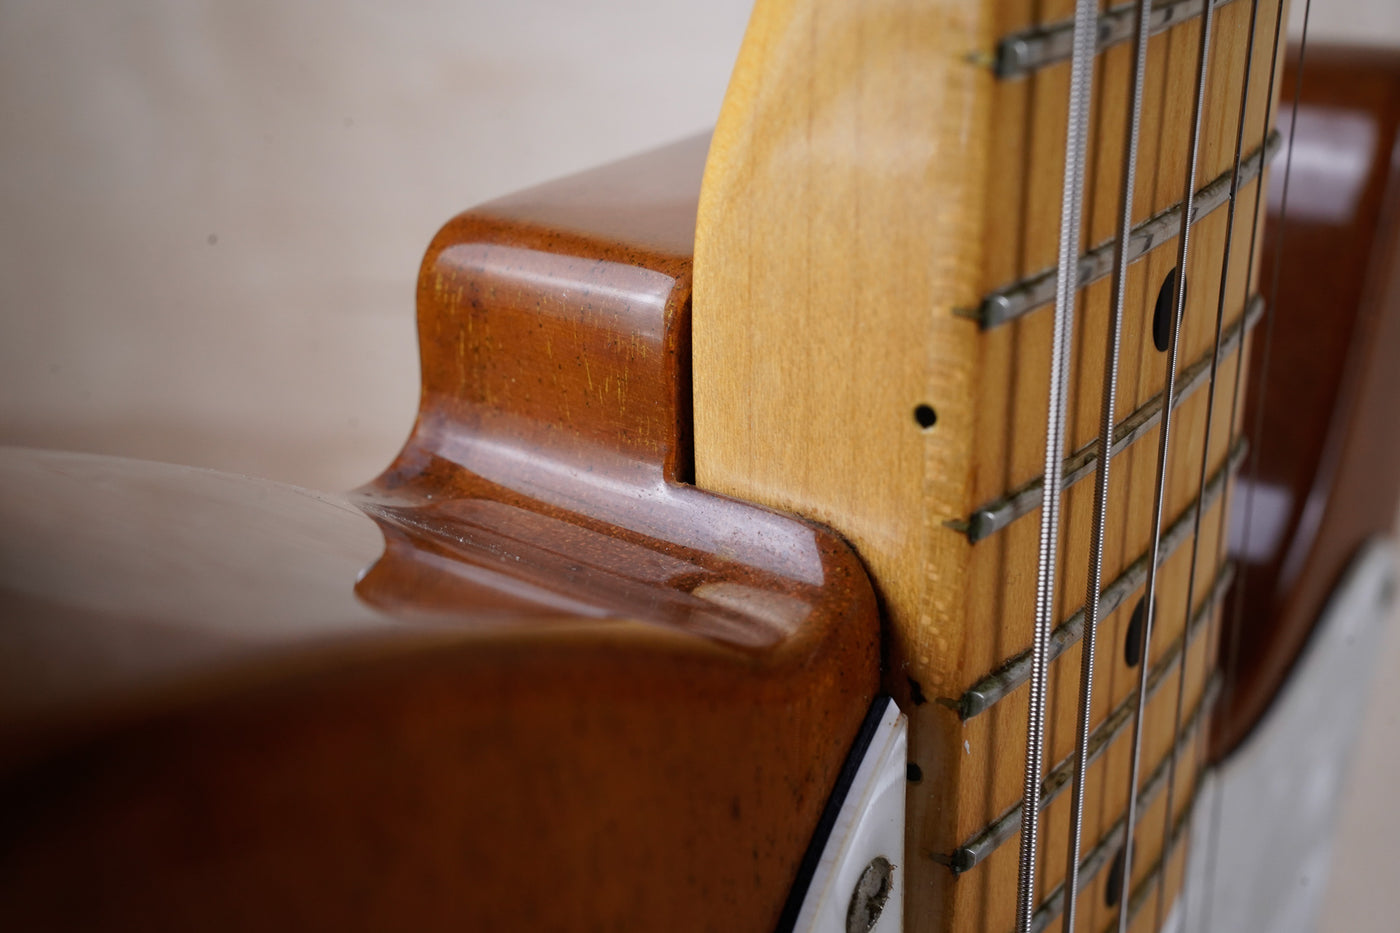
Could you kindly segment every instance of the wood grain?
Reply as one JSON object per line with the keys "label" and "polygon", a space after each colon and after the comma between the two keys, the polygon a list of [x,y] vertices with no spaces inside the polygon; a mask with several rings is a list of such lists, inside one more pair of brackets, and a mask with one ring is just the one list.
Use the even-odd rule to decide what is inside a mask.
{"label": "wood grain", "polygon": [[[694,336],[696,479],[701,486],[797,512],[831,525],[851,540],[873,576],[888,619],[886,683],[912,717],[911,755],[926,779],[909,794],[910,929],[1008,930],[1014,905],[1015,845],[1005,846],[984,865],[956,877],[937,860],[1016,802],[1024,750],[1026,689],[965,724],[954,710],[960,693],[1030,644],[1038,512],[973,545],[950,527],[979,505],[1035,478],[1041,469],[1051,316],[1047,308],[986,332],[962,314],[992,290],[1053,265],[1057,242],[1068,62],[1020,81],[997,82],[983,64],[1000,34],[1069,15],[1070,3],[838,3],[821,0],[766,0],[756,6],[715,134],[702,188],[696,246]],[[1152,38],[1134,216],[1139,222],[1183,199],[1199,21],[1194,19]],[[1130,51],[1124,44],[1099,57],[1095,86],[1084,249],[1113,236]],[[1250,7],[1229,3],[1216,16],[1199,159],[1199,185],[1229,170],[1233,159]],[[1149,339],[1151,308],[1176,256],[1172,237],[1130,269],[1117,410],[1127,413],[1162,389],[1166,361]],[[1234,432],[1229,394],[1238,357],[1221,366],[1210,451],[1202,450],[1209,392],[1198,392],[1177,411],[1166,482],[1165,518],[1183,516],[1196,496],[1201,458],[1218,470]],[[1104,577],[1109,580],[1149,548],[1157,430],[1115,460]],[[1067,449],[1089,442],[1096,433],[1109,289],[1105,281],[1083,290],[1077,315]],[[1228,216],[1217,210],[1194,228],[1180,359],[1188,361],[1210,351]],[[1068,491],[1062,531],[1057,614],[1065,619],[1083,603],[1092,483]],[[1103,621],[1095,721],[1132,690],[1134,675],[1120,660],[1131,602]],[[1126,743],[1116,743],[1090,780],[1087,840],[1115,821],[1126,798]],[[1072,743],[1078,649],[1052,666],[1046,759],[1057,761]],[[1242,314],[1251,270],[1249,229],[1259,183],[1242,189],[1223,307],[1227,326]],[[1191,553],[1188,546],[1164,564],[1153,653],[1182,633]],[[1263,141],[1272,29],[1258,30],[1245,123],[1246,152]],[[1171,746],[1177,690],[1174,682],[1148,705],[1144,772]],[[1064,869],[1065,798],[1044,814],[1041,896],[1056,886]],[[1221,508],[1207,512],[1195,575],[1198,606],[1218,570]],[[1145,878],[1167,823],[1164,798],[1142,815],[1135,875]],[[1205,639],[1187,664],[1184,708],[1199,700],[1216,649]],[[1172,804],[1184,807],[1196,766],[1185,767]],[[936,424],[924,428],[914,415],[921,404],[936,411]],[[1259,20],[1272,26],[1274,6],[1265,2]]]}

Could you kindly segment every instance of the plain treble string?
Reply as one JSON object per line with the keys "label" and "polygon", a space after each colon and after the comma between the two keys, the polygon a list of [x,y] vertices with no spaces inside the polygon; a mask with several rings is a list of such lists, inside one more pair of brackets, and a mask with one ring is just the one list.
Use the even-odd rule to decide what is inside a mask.
{"label": "plain treble string", "polygon": [[[1216,398],[1216,388],[1227,298],[1234,228],[1236,220],[1247,112],[1260,0],[1252,0],[1237,123],[1215,322],[1214,341],[1209,370],[1206,418],[1198,478],[1198,484],[1203,487],[1208,473]],[[1161,929],[1164,915],[1166,870],[1174,848],[1173,831],[1178,747],[1183,715],[1187,665],[1184,658],[1178,670],[1177,690],[1167,775],[1165,814],[1163,818],[1163,848],[1156,882],[1159,892],[1156,904],[1156,928]],[[1198,496],[1194,511],[1183,632],[1192,615],[1203,512],[1203,500]],[[1183,880],[1179,902],[1183,917],[1189,912],[1189,883]],[[1223,496],[1221,516],[1227,514]],[[1243,360],[1243,345],[1237,370]],[[1217,547],[1216,560],[1223,556]],[[1189,834],[1190,825],[1188,820],[1185,832]]]}
{"label": "plain treble string", "polygon": [[[1145,610],[1133,735],[1122,856],[1124,888],[1131,886],[1133,841],[1137,814],[1143,719],[1146,699],[1160,547],[1163,505],[1180,335],[1186,295],[1186,264],[1189,254],[1191,219],[1195,191],[1198,154],[1214,6],[1206,3],[1201,18],[1196,84],[1181,225],[1179,235],[1169,353],[1157,458],[1151,547],[1144,603]],[[1118,900],[1118,933],[1127,933],[1132,899],[1125,890]]]}
{"label": "plain treble string", "polygon": [[[1255,395],[1261,401],[1253,413],[1249,475],[1244,494],[1243,523],[1241,529],[1241,550],[1248,552],[1252,530],[1253,496],[1258,484],[1261,452],[1264,446],[1263,430],[1266,401],[1260,390],[1266,383],[1271,360],[1272,338],[1278,302],[1278,284],[1286,222],[1294,139],[1304,71],[1311,0],[1305,0],[1304,12],[1294,84],[1289,135],[1283,169],[1277,233],[1274,243],[1273,273],[1259,363],[1253,375]],[[1210,912],[1212,908],[1218,867],[1217,862],[1225,788],[1218,787],[1212,798],[1204,872],[1206,888],[1203,899],[1200,930],[1211,930]],[[1235,686],[1240,627],[1242,622],[1247,564],[1241,562],[1238,569],[1222,678],[1221,706],[1227,708]],[[1272,114],[1285,5],[1280,1],[1275,21],[1271,67],[1263,133],[1267,135]],[[1255,250],[1258,240],[1260,211],[1257,204],[1251,232],[1247,292],[1252,282]],[[1231,422],[1240,414],[1242,371],[1240,366],[1236,372]],[[1227,534],[1222,522],[1220,536]]]}
{"label": "plain treble string", "polygon": [[1070,835],[1064,885],[1063,930],[1072,933],[1075,926],[1081,850],[1085,775],[1088,766],[1093,684],[1093,667],[1099,618],[1104,542],[1115,419],[1115,397],[1119,366],[1121,329],[1126,290],[1138,145],[1146,68],[1149,31],[1146,27],[1151,8],[1151,0],[1139,0],[1134,37],[1134,58],[1129,96],[1130,106],[1125,130],[1119,219],[1112,283],[1112,305],[1106,342],[1098,444],[1098,462],[1082,642]]}

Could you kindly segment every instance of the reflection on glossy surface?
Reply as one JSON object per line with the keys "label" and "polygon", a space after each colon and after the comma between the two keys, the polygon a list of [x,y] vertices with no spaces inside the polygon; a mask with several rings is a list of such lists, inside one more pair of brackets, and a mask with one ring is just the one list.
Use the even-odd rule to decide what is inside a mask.
{"label": "reflection on glossy surface", "polygon": [[639,620],[745,647],[773,646],[795,633],[820,602],[819,592],[692,548],[668,547],[663,550],[618,530],[610,535],[534,511],[486,499],[461,499],[412,507],[365,504],[366,509],[380,524],[387,542],[386,552],[357,585],[356,593],[369,604],[395,614],[414,616],[430,614],[460,619],[466,606],[473,624],[512,624],[547,625],[551,616]]}
{"label": "reflection on glossy surface", "polygon": [[[1236,480],[1233,496],[1237,506],[1237,517],[1229,523],[1229,549],[1235,559],[1254,564],[1265,564],[1275,559],[1286,542],[1285,533],[1294,514],[1292,490],[1284,486],[1253,481],[1246,476]],[[1247,504],[1249,513],[1247,521],[1243,516],[1242,510]]]}
{"label": "reflection on glossy surface", "polygon": [[375,637],[400,626],[354,598],[347,583],[380,552],[383,543],[373,523],[344,499],[279,484],[196,469],[89,455],[0,448],[0,684],[0,736],[77,706],[99,707],[195,681],[265,657],[324,649],[328,643]]}
{"label": "reflection on glossy surface", "polygon": [[445,626],[459,633],[625,619],[749,648],[772,647],[794,634],[829,597],[822,585],[864,585],[851,555],[838,542],[786,517],[701,492],[677,481],[685,419],[684,305],[688,298],[688,258],[614,247],[615,261],[548,250],[565,236],[539,233],[537,248],[495,243],[497,225],[472,217],[475,239],[449,227],[425,270],[424,407],[413,438],[385,477],[347,498],[203,470],[74,454],[12,450],[0,452],[0,584],[6,619],[0,675],[0,722],[14,728],[41,709],[101,705],[132,690],[148,693],[285,654],[288,648]]}
{"label": "reflection on glossy surface", "polygon": [[[418,283],[423,392],[418,421],[400,456],[378,480],[344,498],[188,469],[62,454],[11,453],[0,459],[5,554],[0,709],[0,928],[249,928],[277,916],[316,928],[553,929],[587,927],[771,929],[879,680],[879,628],[873,591],[856,557],[828,531],[689,487],[689,247],[704,139],[651,156],[498,203],[450,222],[431,246]],[[547,870],[550,897],[502,897]]]}
{"label": "reflection on glossy surface", "polygon": [[[1309,46],[1303,82],[1284,232],[1273,203],[1261,248],[1260,284],[1278,283],[1277,293],[1267,295],[1275,321],[1255,334],[1255,360],[1262,360],[1264,333],[1273,331],[1266,385],[1253,378],[1244,421],[1260,466],[1231,498],[1232,547],[1243,566],[1237,582],[1244,590],[1236,683],[1224,695],[1212,741],[1214,755],[1221,756],[1241,740],[1266,709],[1294,663],[1326,601],[1354,554],[1371,536],[1389,532],[1400,496],[1400,437],[1395,430],[1395,402],[1400,393],[1400,221],[1400,165],[1392,157],[1400,137],[1400,56],[1394,50]],[[1286,70],[1280,100],[1292,100],[1296,71]],[[1272,267],[1281,237],[1277,280]],[[1256,412],[1263,414],[1259,432],[1254,431]]]}
{"label": "reflection on glossy surface", "polygon": [[[805,526],[768,511],[746,507],[668,480],[664,462],[573,438],[556,439],[549,432],[522,445],[521,434],[533,434],[534,425],[483,413],[470,433],[451,422],[434,422],[433,456],[443,461],[442,469],[453,469],[461,482],[456,491],[504,489],[557,510],[624,527],[636,534],[677,545],[703,548],[815,586],[823,581],[822,563],[811,533]],[[401,472],[393,480],[402,483]],[[693,520],[701,512],[703,521]]]}
{"label": "reflection on glossy surface", "polygon": [[[1292,220],[1344,226],[1356,215],[1359,201],[1367,185],[1376,154],[1378,129],[1376,117],[1368,112],[1299,104],[1295,120],[1292,108],[1285,108],[1279,113],[1278,128],[1286,144],[1277,164],[1289,166],[1289,185],[1288,214]],[[1269,211],[1277,214],[1282,206],[1283,184],[1276,184],[1269,187]]]}
{"label": "reflection on glossy surface", "polygon": [[[572,313],[575,308],[586,308],[590,316],[627,316],[642,327],[624,335],[627,342],[645,352],[658,352],[661,341],[662,310],[676,282],[670,275],[635,266],[489,243],[458,244],[444,249],[437,258],[440,276],[464,277],[474,282],[472,287],[490,295],[491,312]],[[538,348],[546,359],[552,357],[554,351],[547,337]],[[527,373],[534,370],[525,360],[511,360]],[[640,314],[630,308],[650,304],[650,314]],[[545,305],[536,302],[540,295],[549,295],[553,300]]]}

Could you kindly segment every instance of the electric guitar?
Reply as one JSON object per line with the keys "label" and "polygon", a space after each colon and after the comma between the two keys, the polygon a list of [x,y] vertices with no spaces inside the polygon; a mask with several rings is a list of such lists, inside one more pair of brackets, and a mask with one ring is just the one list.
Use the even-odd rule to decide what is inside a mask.
{"label": "electric guitar", "polygon": [[[1386,588],[1372,541],[1388,529],[1400,489],[1400,445],[1386,432],[1400,338],[1389,144],[1400,132],[1400,62],[1310,51],[1296,116],[1271,2],[1159,3],[1139,32],[1134,6],[1109,9],[1075,32],[1067,5],[762,1],[754,13],[714,137],[698,138],[485,205],[449,221],[426,252],[417,291],[423,396],[411,438],[380,477],[344,497],[155,463],[19,450],[0,453],[5,558],[0,663],[0,922],[12,928],[355,927],[944,930],[1209,928],[1244,898],[1204,864],[1231,846],[1242,763],[1260,760],[1303,667],[1327,655],[1325,618]],[[1370,141],[1345,184],[1299,159],[1287,222],[1266,228],[1263,183],[1336,126],[1309,113],[1364,113]]]}

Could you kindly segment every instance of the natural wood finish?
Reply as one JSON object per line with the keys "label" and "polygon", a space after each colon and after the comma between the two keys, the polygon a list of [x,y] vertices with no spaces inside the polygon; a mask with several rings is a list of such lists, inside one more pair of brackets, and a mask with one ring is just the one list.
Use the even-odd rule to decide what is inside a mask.
{"label": "natural wood finish", "polygon": [[[984,333],[965,315],[988,291],[1053,265],[1057,241],[1068,62],[1023,80],[997,83],[976,54],[1009,31],[1069,15],[1070,3],[837,3],[832,0],[764,0],[756,6],[707,161],[697,233],[694,341],[696,474],[699,485],[817,518],[848,536],[871,571],[889,620],[886,683],[912,717],[911,754],[925,781],[911,790],[907,919],[913,929],[1007,930],[1014,906],[1015,846],[1008,843],[985,865],[957,878],[936,861],[1019,799],[1027,690],[1023,687],[986,714],[963,724],[951,707],[962,691],[1030,644],[1038,517],[1027,516],[975,546],[948,526],[1041,471],[1051,311],[1046,308]],[[1199,23],[1194,19],[1152,39],[1135,210],[1140,221],[1182,198]],[[1113,236],[1130,50],[1124,44],[1098,59],[1084,246]],[[1197,186],[1231,167],[1250,5],[1236,2],[1216,14]],[[1150,314],[1159,286],[1176,260],[1171,238],[1131,269],[1117,410],[1124,414],[1161,390],[1166,360],[1150,344]],[[1148,550],[1156,429],[1114,462],[1105,581]],[[1067,450],[1092,440],[1097,424],[1109,283],[1083,290],[1077,317]],[[1207,352],[1212,339],[1226,225],[1223,209],[1194,227],[1180,359],[1185,363]],[[1169,522],[1195,499],[1208,392],[1201,391],[1176,412],[1164,510]],[[1059,618],[1083,604],[1092,483],[1083,483],[1066,495],[1059,579]],[[1053,764],[1071,747],[1079,651],[1075,647],[1053,665],[1046,757]],[[1103,621],[1096,721],[1134,686],[1120,653],[1133,601]],[[1119,742],[1103,758],[1101,782],[1091,784],[1086,843],[1116,819],[1126,794],[1126,751]],[[1189,545],[1164,565],[1153,651],[1171,643],[1185,624]],[[1226,324],[1240,317],[1249,275],[1249,221],[1260,185],[1242,190],[1226,299]],[[1245,147],[1262,142],[1274,6],[1261,4]],[[1176,682],[1149,704],[1144,773],[1170,747]],[[1044,816],[1042,897],[1058,883],[1063,867],[1064,797]],[[1209,466],[1222,465],[1232,432],[1229,390],[1238,362],[1233,356],[1221,368]],[[1216,573],[1221,508],[1206,514],[1194,590],[1198,606]],[[1139,824],[1137,873],[1149,870],[1164,826],[1165,800]],[[1199,699],[1214,652],[1212,637],[1188,664],[1186,709]],[[920,403],[937,410],[937,425],[923,430],[913,416]]]}
{"label": "natural wood finish", "polygon": [[[687,335],[693,178],[706,144],[696,141],[494,204],[449,223],[426,257],[420,283],[425,395],[413,437],[389,472],[348,499],[179,468],[62,454],[0,452],[6,578],[0,668],[1,926],[252,927],[272,915],[315,926],[631,926],[769,928],[876,678],[873,597],[853,556],[827,532],[689,487]],[[1026,586],[1036,522],[1028,515],[975,547],[942,523],[1034,476],[1047,312],[985,334],[954,314],[987,289],[1042,267],[1052,247],[1063,65],[1021,84],[991,85],[957,43],[1026,24],[1029,12],[1010,2],[953,16],[944,36],[869,9],[831,25],[776,2],[760,9],[711,169],[706,251],[746,248],[712,284],[747,313],[727,336],[739,339],[738,390],[700,379],[700,406],[746,405],[729,458],[774,487],[754,493],[820,514],[852,535],[878,575],[892,620],[889,681],[916,720],[915,842],[907,863],[912,918],[998,932],[1009,925],[1016,847],[1007,844],[958,879],[935,862],[1016,800],[1026,690],[962,723],[948,704],[1029,639]],[[1399,240],[1373,200],[1342,241],[1330,230],[1302,230],[1307,249],[1377,240],[1376,264],[1348,299],[1363,310],[1326,363],[1347,375],[1315,410],[1340,413],[1314,458],[1283,462],[1329,502],[1318,533],[1292,536],[1308,562],[1287,585],[1285,650],[1301,635],[1350,547],[1391,515],[1397,447],[1384,429],[1397,372],[1380,364],[1397,339],[1396,277],[1383,271]],[[1151,165],[1138,194],[1142,217],[1176,199],[1182,102],[1169,95],[1195,50],[1189,25],[1154,41]],[[1186,815],[1205,748],[1198,732],[1180,764],[1170,815],[1160,793],[1143,810],[1132,889],[1145,895],[1133,929],[1145,930],[1179,884],[1184,848],[1175,850],[1161,890],[1150,882],[1164,835]],[[1169,241],[1133,270],[1120,412],[1152,396],[1163,377],[1142,313],[1173,260]],[[1144,547],[1155,431],[1116,462],[1109,577]],[[1093,433],[1106,282],[1086,290],[1080,313],[1071,448]],[[1208,345],[1223,238],[1223,212],[1198,227],[1183,360]],[[1119,98],[1101,75],[1088,243],[1111,232]],[[1229,161],[1231,67],[1239,67],[1237,3],[1225,10],[1201,178]],[[1178,411],[1167,517],[1188,516],[1200,457],[1205,392]],[[1118,741],[1093,765],[1085,850],[1107,833],[1125,805],[1126,743]],[[1130,695],[1135,675],[1120,662],[1132,598],[1103,622],[1095,722]],[[1079,604],[1089,484],[1067,499],[1062,616]],[[1189,547],[1164,562],[1156,654],[1182,634]],[[1054,665],[1048,763],[1068,754],[1076,650]],[[1218,614],[1186,653],[1184,705],[1202,704],[1217,657]],[[1171,675],[1147,708],[1146,771],[1171,745],[1178,681]],[[765,64],[800,70],[811,51],[826,75],[810,97],[765,98]],[[1375,66],[1347,51],[1318,59],[1343,76],[1331,90],[1369,89],[1394,137],[1394,80],[1360,84],[1348,65]],[[1062,876],[1067,795],[1046,811],[1042,899]],[[1198,607],[1218,569],[1224,508],[1207,510],[1196,573]],[[952,81],[886,101],[927,53]],[[1108,929],[1104,870],[1089,881],[1081,930]],[[1226,306],[1236,318],[1246,295],[1245,243],[1238,242]],[[550,866],[549,898],[508,897],[544,864]],[[909,417],[914,399],[937,404],[940,424],[920,435]],[[1218,411],[1209,465],[1224,464],[1230,411]],[[745,106],[775,120],[772,140],[747,134]],[[1250,684],[1275,682],[1289,658],[1272,652]],[[932,349],[883,339],[883,324],[901,336],[947,338]],[[948,191],[913,185],[934,169],[950,178]],[[700,448],[702,481],[726,449]],[[1122,77],[1122,49],[1103,58],[1101,71]],[[1261,706],[1265,688],[1245,686],[1241,708]],[[1370,191],[1394,187],[1383,166],[1373,166]],[[785,412],[793,382],[813,401]],[[1262,99],[1256,95],[1250,132],[1262,133]],[[777,254],[795,242],[805,251],[800,264]],[[873,472],[898,460],[914,477]],[[943,110],[903,110],[910,97]]]}
{"label": "natural wood finish", "polygon": [[415,433],[385,475],[347,498],[197,470],[69,454],[0,453],[0,734],[0,929],[251,929],[273,924],[322,929],[772,929],[878,682],[878,623],[870,585],[850,550],[826,530],[687,486],[689,244],[704,138],[487,206],[447,224],[426,255],[418,290],[424,390]]}
{"label": "natural wood finish", "polygon": [[[1252,381],[1246,428],[1252,430],[1254,412],[1264,404],[1264,420],[1258,441],[1259,483],[1273,494],[1256,498],[1250,548],[1242,557],[1243,610],[1232,688],[1225,692],[1212,753],[1222,757],[1248,734],[1284,682],[1335,585],[1367,538],[1391,531],[1400,494],[1400,433],[1396,432],[1395,404],[1400,394],[1400,250],[1400,168],[1391,157],[1400,138],[1400,54],[1390,50],[1309,45],[1300,101],[1311,116],[1296,127],[1298,147],[1323,146],[1332,153],[1346,146],[1354,161],[1328,159],[1319,169],[1299,164],[1290,181],[1290,208],[1285,227],[1279,286],[1270,297],[1276,309],[1271,364],[1263,382]],[[1271,288],[1278,224],[1274,224],[1263,251],[1265,288]],[[1282,99],[1290,102],[1298,75],[1292,67],[1286,74]],[[1237,498],[1235,523],[1243,528],[1246,497]],[[1356,186],[1350,201],[1337,195],[1339,182]],[[1332,122],[1339,117],[1354,129],[1339,133]],[[1348,179],[1347,167],[1358,164],[1361,170]]]}

